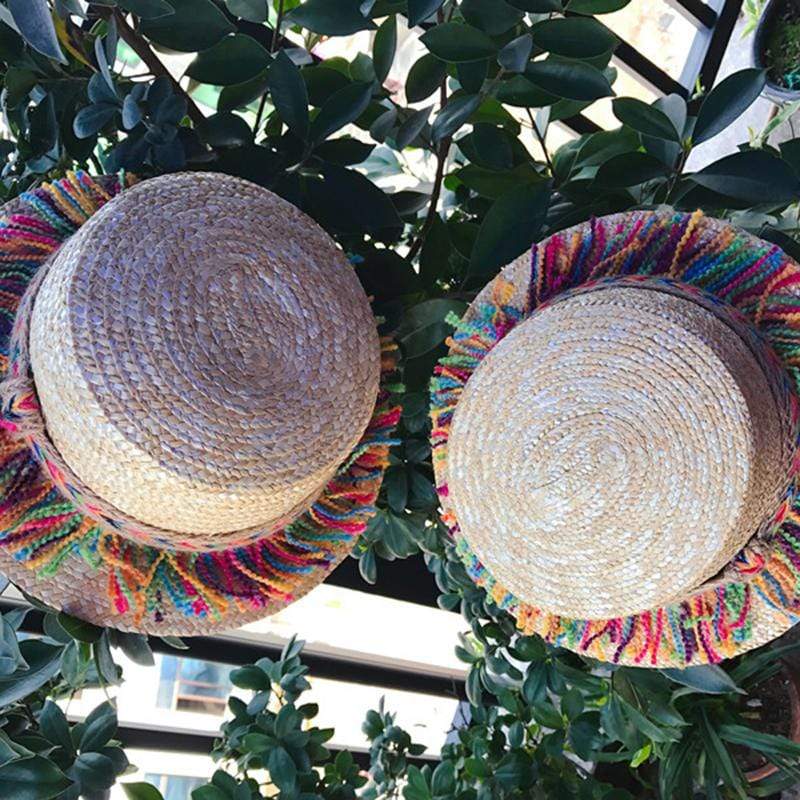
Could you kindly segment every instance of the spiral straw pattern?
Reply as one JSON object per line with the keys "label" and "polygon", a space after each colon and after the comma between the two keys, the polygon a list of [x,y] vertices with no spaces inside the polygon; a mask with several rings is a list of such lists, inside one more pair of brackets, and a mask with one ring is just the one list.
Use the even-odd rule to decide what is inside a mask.
{"label": "spiral straw pattern", "polygon": [[[445,521],[471,577],[510,613],[523,631],[603,660],[641,666],[713,664],[779,636],[800,618],[800,503],[797,500],[798,365],[800,365],[800,267],[776,247],[698,213],[639,212],[597,219],[549,238],[518,260],[481,292],[450,340],[450,353],[438,366],[432,383],[433,459]],[[620,292],[635,293],[606,339],[618,335],[641,355],[624,364],[633,371],[608,390],[606,412],[613,405],[626,432],[644,423],[628,466],[655,470],[654,475],[619,473],[619,459],[609,456],[608,438],[600,449],[592,438],[599,433],[570,418],[589,390],[597,394],[608,374],[595,381],[588,364],[611,363],[597,341],[593,351],[586,338],[599,329],[585,319]],[[531,504],[513,523],[523,539],[527,524],[549,522],[537,529],[544,536],[539,571],[514,570],[513,557],[501,560],[520,546],[478,515],[533,486],[545,502]],[[682,336],[693,357],[703,356],[692,366],[719,369],[729,383],[704,387],[702,377],[683,373],[683,390],[666,389],[667,407],[640,381],[656,368],[687,353],[668,339]],[[590,522],[598,510],[612,514],[641,500],[637,478],[650,498],[663,486],[660,522],[658,506],[647,507],[651,524],[666,527],[676,517],[682,522],[661,543],[638,520],[615,519],[628,538],[603,540],[603,518],[600,512],[596,539]],[[561,416],[546,403],[531,403],[534,429],[528,441],[525,428],[511,424],[507,432],[503,416],[526,391],[552,392],[562,404]],[[484,448],[458,431],[461,413],[479,428],[481,418],[501,442],[518,448],[495,465],[463,460],[470,449],[492,462],[491,451],[500,445],[487,437],[483,422]],[[715,494],[687,515],[679,491],[708,489],[703,477],[686,472],[705,462],[706,471],[722,459],[725,481],[715,483]],[[667,442],[654,463],[653,442],[673,435],[670,426],[694,423],[700,448],[681,455]],[[551,370],[528,382],[523,365],[535,372],[550,343],[558,350],[567,374],[581,378],[576,384]],[[654,325],[652,296],[672,295],[676,317],[660,303]],[[736,493],[744,516],[732,527],[732,509],[724,498]],[[548,525],[560,529],[567,542],[547,540]],[[640,569],[620,586],[617,579],[632,563]],[[753,494],[741,487],[755,478],[762,488]],[[702,400],[702,408],[685,401],[690,391]],[[715,324],[729,327],[723,339],[713,334]],[[636,410],[619,405],[623,390]],[[482,397],[482,416],[469,406]],[[496,387],[500,412],[486,385]],[[479,501],[464,501],[464,485]],[[528,558],[539,538],[521,549]],[[582,533],[570,538],[571,520]],[[728,531],[727,544],[720,544],[720,530]]]}
{"label": "spiral straw pattern", "polygon": [[21,356],[19,329],[11,350],[12,326],[24,326],[25,317],[16,316],[20,300],[47,260],[131,180],[121,176],[94,180],[81,172],[26,194],[5,210],[0,225],[0,323],[0,367],[6,375],[3,388],[3,417],[0,437],[0,569],[25,589],[51,604],[97,624],[167,634],[189,635],[234,627],[277,610],[312,589],[347,555],[372,514],[393,439],[390,434],[400,415],[384,385],[395,370],[394,344],[381,341],[381,386],[365,430],[308,508],[284,525],[258,539],[205,550],[144,543],[123,529],[125,522],[105,517],[102,508],[85,512],[81,487],[72,486],[50,456],[49,443],[42,447],[36,437],[36,418],[42,415],[37,395],[23,373],[26,362]]}

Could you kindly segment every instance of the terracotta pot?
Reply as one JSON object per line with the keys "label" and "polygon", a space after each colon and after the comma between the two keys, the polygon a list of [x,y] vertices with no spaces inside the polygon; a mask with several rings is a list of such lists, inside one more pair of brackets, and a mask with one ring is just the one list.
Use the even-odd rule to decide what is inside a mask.
{"label": "terracotta pot", "polygon": [[[784,672],[789,679],[787,690],[788,698],[791,709],[791,716],[789,738],[800,744],[800,672],[784,661]],[[768,763],[762,767],[746,772],[745,776],[750,784],[754,784],[775,774],[779,770],[775,765]]]}

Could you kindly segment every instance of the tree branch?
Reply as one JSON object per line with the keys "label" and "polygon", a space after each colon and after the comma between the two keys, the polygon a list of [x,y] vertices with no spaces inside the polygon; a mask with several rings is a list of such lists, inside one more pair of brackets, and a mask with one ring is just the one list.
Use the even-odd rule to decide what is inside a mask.
{"label": "tree branch", "polygon": [[127,22],[123,13],[116,9],[100,12],[108,17],[113,16],[116,22],[120,38],[126,42],[148,68],[155,77],[167,77],[172,84],[174,91],[185,99],[187,103],[187,114],[195,125],[202,123],[205,118],[202,112],[190,96],[173,77],[150,47],[146,40]]}

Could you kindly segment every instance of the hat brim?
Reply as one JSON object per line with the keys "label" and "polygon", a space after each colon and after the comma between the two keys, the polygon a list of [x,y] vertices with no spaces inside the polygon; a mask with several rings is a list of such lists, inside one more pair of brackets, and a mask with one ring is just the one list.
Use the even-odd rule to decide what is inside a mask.
{"label": "hat brim", "polygon": [[[161,635],[196,635],[231,629],[276,612],[316,587],[348,555],[373,514],[400,409],[394,406],[385,384],[395,370],[395,344],[383,339],[380,388],[371,420],[355,448],[316,501],[284,528],[252,544],[202,552],[187,552],[136,543],[80,512],[60,492],[23,437],[15,435],[13,419],[4,420],[0,436],[0,570],[23,589],[44,602],[97,625]],[[16,307],[39,267],[100,207],[134,180],[109,176],[94,180],[82,172],[25,194],[0,210],[0,304],[2,311],[0,334],[0,372],[5,373],[9,363],[9,346]]]}
{"label": "hat brim", "polygon": [[796,482],[798,459],[794,461],[791,485],[774,516],[771,538],[744,547],[717,579],[677,602],[614,619],[577,619],[552,614],[515,596],[493,577],[461,533],[447,488],[447,446],[451,423],[463,388],[482,360],[505,335],[540,306],[557,295],[601,279],[623,276],[662,276],[704,290],[737,309],[758,329],[783,365],[795,390],[800,386],[800,266],[776,246],[711,218],[662,210],[619,214],[581,224],[551,237],[511,264],[479,293],[449,341],[450,351],[437,366],[431,388],[432,442],[434,467],[444,520],[470,576],[501,607],[513,615],[523,633],[537,633],[551,643],[604,661],[642,667],[681,667],[718,662],[767,643],[800,620],[800,510]]}

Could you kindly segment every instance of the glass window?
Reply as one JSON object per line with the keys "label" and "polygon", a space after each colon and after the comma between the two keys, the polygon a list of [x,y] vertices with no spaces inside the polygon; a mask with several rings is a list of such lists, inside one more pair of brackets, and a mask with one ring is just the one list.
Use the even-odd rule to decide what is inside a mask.
{"label": "glass window", "polygon": [[164,655],[161,660],[160,676],[157,697],[157,707],[185,711],[194,711],[221,716],[225,710],[227,698],[233,688],[229,678],[231,668],[219,664],[188,658],[181,658]]}
{"label": "glass window", "polygon": [[195,777],[146,773],[144,777],[144,781],[151,784],[160,790],[163,796],[164,800],[185,800],[190,797],[192,791],[207,782],[207,779],[200,777]]}

